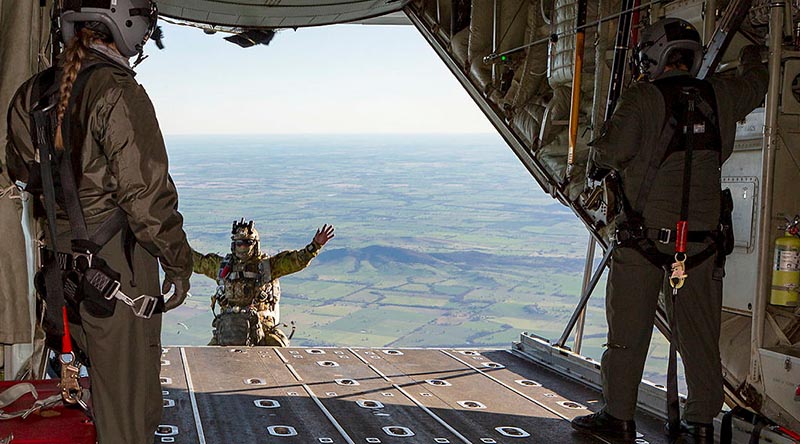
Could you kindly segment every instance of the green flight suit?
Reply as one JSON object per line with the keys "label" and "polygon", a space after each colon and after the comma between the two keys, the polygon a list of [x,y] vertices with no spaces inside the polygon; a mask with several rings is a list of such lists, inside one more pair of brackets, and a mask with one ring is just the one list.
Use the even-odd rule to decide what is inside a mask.
{"label": "green flight suit", "polygon": [[[123,209],[137,242],[133,263],[135,281],[124,257],[120,234],[107,243],[98,254],[121,276],[121,289],[127,296],[160,295],[158,261],[172,282],[183,281],[187,289],[192,267],[192,255],[183,228],[183,218],[177,210],[178,200],[177,192],[168,172],[167,153],[151,101],[143,89],[133,78],[134,72],[118,60],[91,49],[84,59],[84,65],[100,60],[117,64],[95,69],[90,75],[75,115],[87,127],[79,158],[82,175],[77,188],[89,233],[119,208]],[[96,421],[98,440],[101,444],[151,444],[161,418],[160,353],[161,314],[155,314],[149,319],[136,318],[129,307],[118,302],[111,318],[95,318],[81,307],[82,325],[70,325],[72,332],[81,347],[89,356],[92,400]],[[8,172],[12,180],[28,183],[30,164],[36,157],[31,135],[29,110],[32,81],[28,81],[20,87],[10,106],[7,153]],[[58,251],[70,252],[71,231],[66,215],[59,209],[57,217]]]}
{"label": "green flight suit", "polygon": [[[638,391],[650,342],[659,291],[671,294],[664,271],[650,262],[635,249],[619,247],[613,252],[606,292],[606,311],[609,330],[607,348],[602,357],[601,369],[606,412],[619,419],[631,420],[634,416]],[[684,418],[691,422],[710,423],[722,407],[723,391],[719,346],[722,287],[721,277],[714,277],[715,260],[712,256],[690,270],[685,285],[678,293],[675,310],[668,306],[668,312],[675,316],[679,335],[678,348],[683,360],[688,389]],[[619,171],[625,195],[631,202],[638,195],[652,151],[656,149],[665,119],[666,110],[663,96],[655,85],[641,81],[625,91],[605,132],[593,145],[590,161],[601,167]],[[732,154],[736,124],[763,101],[767,89],[768,74],[755,47],[747,47],[742,54],[740,67],[735,76],[714,76],[709,80],[715,93],[723,162]],[[691,192],[688,223],[691,231],[711,231],[718,228],[720,213],[720,176],[717,153],[712,151],[695,151],[693,155]],[[644,208],[633,208],[643,216],[647,228],[673,228],[679,219],[683,181],[683,153],[678,153],[674,161],[664,163],[657,172]],[[689,256],[705,249],[707,245],[689,243]],[[662,78],[689,75],[686,71],[675,70],[665,73]],[[673,254],[675,245],[657,245],[662,253]]]}
{"label": "green flight suit", "polygon": [[[279,307],[280,289],[278,278],[305,269],[322,247],[313,241],[305,249],[281,252],[273,256],[260,254],[243,261],[230,254],[225,258],[214,253],[203,255],[193,250],[194,271],[217,281],[219,289],[213,300],[219,302],[221,314],[214,321],[215,334],[209,345],[220,345],[219,337],[225,324],[224,316],[244,316],[244,312],[249,311],[254,320],[257,315],[261,328],[261,333],[250,333],[252,345],[288,346],[288,337],[277,327],[280,323],[280,311]],[[221,268],[227,259],[226,271],[221,273]],[[246,345],[238,342],[230,345]]]}

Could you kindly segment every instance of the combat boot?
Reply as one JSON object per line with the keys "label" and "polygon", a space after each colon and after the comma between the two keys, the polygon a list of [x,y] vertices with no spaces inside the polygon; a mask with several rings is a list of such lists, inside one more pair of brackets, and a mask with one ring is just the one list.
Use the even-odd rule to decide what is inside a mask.
{"label": "combat boot", "polygon": [[[714,429],[713,424],[709,424],[689,422],[685,420],[681,420],[679,434],[674,440],[670,441],[675,444],[714,444]],[[670,431],[669,423],[666,423],[665,429],[669,437]]]}
{"label": "combat boot", "polygon": [[633,442],[636,437],[636,426],[633,420],[624,420],[618,419],[602,410],[596,413],[588,415],[576,417],[571,422],[571,426],[576,430],[580,432],[601,435],[618,441],[627,442]]}

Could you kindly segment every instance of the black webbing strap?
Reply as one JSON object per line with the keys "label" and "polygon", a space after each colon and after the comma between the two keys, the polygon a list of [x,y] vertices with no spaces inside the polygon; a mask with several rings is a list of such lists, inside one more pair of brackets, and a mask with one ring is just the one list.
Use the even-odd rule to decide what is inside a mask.
{"label": "black webbing strap", "polygon": [[[68,143],[64,155],[58,157],[53,144],[56,124],[56,114],[53,109],[56,105],[58,97],[55,93],[58,87],[54,70],[52,68],[43,72],[34,82],[32,92],[32,99],[37,102],[31,108],[31,125],[34,144],[39,154],[40,172],[45,209],[48,223],[48,232],[51,249],[57,252],[57,226],[56,207],[57,199],[53,163],[60,162],[59,177],[64,199],[64,206],[67,213],[74,238],[88,240],[88,234],[79,200],[71,159],[72,145]],[[56,262],[56,255],[42,257],[46,292],[45,317],[49,333],[63,335],[62,309],[65,305],[64,289],[61,271]],[[72,142],[70,137],[71,115],[75,107],[75,101],[87,83],[89,71],[108,63],[99,63],[88,66],[80,72],[73,86],[72,93],[62,126],[65,141]],[[122,218],[116,213],[102,225],[93,238],[107,242],[124,224],[124,213]],[[47,83],[47,89],[42,91]]]}
{"label": "black webbing strap", "polygon": [[749,440],[749,444],[759,444],[761,433],[764,427],[768,425],[767,422],[759,418],[756,422],[751,432],[751,435]]}
{"label": "black webbing strap", "polygon": [[[677,287],[671,294],[672,314],[669,321],[671,333],[667,374],[667,408],[670,437],[675,438],[680,429],[680,417],[677,376],[677,358],[678,328],[676,319],[677,315],[676,303],[677,299]],[[680,93],[687,96],[687,105],[684,132],[686,143],[681,202],[680,221],[687,221],[688,217],[691,183],[691,171],[693,148],[693,114],[695,110],[695,97],[699,96],[697,89],[687,88]]]}
{"label": "black webbing strap", "polygon": [[732,444],[733,416],[736,415],[740,408],[739,407],[735,407],[723,415],[721,422],[720,435],[720,444]]}
{"label": "black webbing strap", "polygon": [[[126,225],[127,221],[123,210],[119,209],[115,210],[109,218],[104,221],[91,237],[89,236],[82,208],[79,199],[77,182],[72,168],[73,162],[73,155],[76,146],[80,146],[84,141],[79,138],[74,138],[73,127],[73,115],[77,107],[77,101],[81,99],[81,94],[89,80],[91,72],[103,66],[115,66],[110,63],[104,62],[98,62],[87,66],[81,70],[74,83],[62,126],[65,143],[65,152],[60,167],[61,181],[65,203],[65,207],[69,220],[74,240],[88,241],[90,246],[96,246],[95,250],[98,250]],[[90,251],[95,254],[98,251]],[[80,243],[85,246],[86,242]]]}
{"label": "black webbing strap", "polygon": [[[45,209],[48,222],[48,233],[51,247],[55,250],[57,247],[55,195],[55,189],[52,171],[53,151],[52,140],[53,128],[52,115],[47,112],[54,104],[49,105],[49,107],[39,108],[40,103],[31,114],[32,126],[34,137],[33,141],[39,153],[43,195],[45,202]],[[51,333],[58,334],[63,334],[62,309],[65,304],[61,275],[60,271],[53,261],[45,259],[43,265],[46,290],[45,321]]]}

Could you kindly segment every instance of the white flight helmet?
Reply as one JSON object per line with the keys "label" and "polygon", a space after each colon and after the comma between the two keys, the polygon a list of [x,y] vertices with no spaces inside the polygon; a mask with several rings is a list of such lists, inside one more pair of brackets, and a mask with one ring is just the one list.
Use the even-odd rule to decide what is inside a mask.
{"label": "white flight helmet", "polygon": [[647,27],[641,32],[640,40],[635,49],[634,61],[640,73],[644,75],[650,80],[655,80],[662,75],[672,52],[679,50],[685,50],[690,51],[694,54],[692,66],[688,68],[691,75],[696,76],[701,66],[703,57],[703,48],[699,33],[690,23],[678,18],[665,18]]}
{"label": "white flight helmet", "polygon": [[132,57],[141,53],[145,44],[153,32],[156,26],[158,11],[155,3],[150,0],[65,0],[61,16],[62,38],[65,43],[69,42],[76,34],[76,24],[90,22],[95,22],[103,25],[109,30],[120,53],[126,57]]}

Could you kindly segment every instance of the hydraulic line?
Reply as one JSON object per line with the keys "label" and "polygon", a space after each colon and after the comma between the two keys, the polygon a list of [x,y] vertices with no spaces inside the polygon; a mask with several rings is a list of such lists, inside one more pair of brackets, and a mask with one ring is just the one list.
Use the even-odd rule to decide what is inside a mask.
{"label": "hydraulic line", "polygon": [[578,30],[575,36],[575,48],[573,68],[573,72],[569,126],[569,147],[567,159],[567,168],[565,176],[565,182],[569,182],[574,166],[574,157],[577,141],[578,123],[578,119],[580,108],[582,71],[583,67],[585,35],[585,26],[587,15],[587,0],[579,0],[577,4],[576,24]]}

